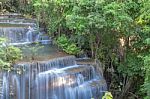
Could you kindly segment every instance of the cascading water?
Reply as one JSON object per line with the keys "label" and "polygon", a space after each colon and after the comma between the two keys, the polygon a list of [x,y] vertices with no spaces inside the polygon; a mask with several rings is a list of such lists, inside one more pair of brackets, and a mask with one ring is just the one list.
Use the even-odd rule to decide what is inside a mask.
{"label": "cascading water", "polygon": [[[18,19],[3,18],[1,19],[0,20],[0,36],[3,37],[7,38],[9,40],[9,44],[12,45],[19,45],[30,44],[34,42],[41,42],[39,43],[45,42],[46,44],[50,44],[51,43],[46,43],[46,42],[50,42],[51,41],[49,37],[48,37],[44,39],[40,39],[46,36],[45,35],[42,31],[41,33],[39,32],[35,21],[27,19],[22,19],[24,18]],[[16,13],[15,15],[17,15]]]}
{"label": "cascading water", "polygon": [[[107,90],[107,86],[105,81],[102,75],[101,71],[98,71],[97,67],[93,65],[81,64],[80,65],[76,63],[76,58],[73,56],[65,56],[63,57],[59,57],[51,59],[43,60],[44,61],[25,62],[17,63],[17,64],[13,66],[16,71],[9,72],[0,72],[0,99],[90,99],[92,98],[97,99],[101,99],[103,94]],[[29,27],[0,27],[0,35],[6,37],[10,40],[10,44],[14,44],[15,45],[20,44],[24,44],[27,42],[33,42],[37,41],[43,44],[49,44],[49,37],[41,35],[44,33],[35,33],[36,30],[35,27],[27,26]]]}

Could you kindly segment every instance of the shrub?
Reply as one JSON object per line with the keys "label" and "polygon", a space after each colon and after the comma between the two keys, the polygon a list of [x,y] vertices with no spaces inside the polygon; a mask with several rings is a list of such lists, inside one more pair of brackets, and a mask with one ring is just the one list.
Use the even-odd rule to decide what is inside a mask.
{"label": "shrub", "polygon": [[22,58],[21,50],[18,48],[13,46],[9,46],[7,43],[7,40],[4,38],[0,38],[0,68],[1,70],[5,70],[9,71],[12,70],[12,65],[18,60]]}
{"label": "shrub", "polygon": [[64,35],[63,35],[59,37],[58,37],[56,41],[56,44],[64,50],[62,51],[64,51],[69,54],[75,55],[79,54],[81,50],[79,49],[81,48],[77,47],[77,45]]}

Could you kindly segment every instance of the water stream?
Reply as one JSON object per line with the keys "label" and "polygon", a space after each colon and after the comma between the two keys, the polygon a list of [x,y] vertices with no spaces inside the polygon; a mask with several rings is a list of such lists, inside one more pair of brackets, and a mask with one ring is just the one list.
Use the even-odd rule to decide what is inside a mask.
{"label": "water stream", "polygon": [[[15,70],[19,71],[18,72],[14,71],[10,72],[2,71],[0,73],[0,99],[90,99],[92,98],[97,99],[101,99],[103,94],[107,90],[107,86],[102,74],[101,70],[99,70],[97,66],[100,64],[79,64],[76,62],[76,58],[73,56],[68,55],[61,52],[53,45],[52,46],[52,41],[50,37],[49,37],[43,32],[39,32],[37,27],[34,21],[24,21],[28,19],[18,18],[14,19],[14,20],[8,17],[8,14],[7,17],[8,18],[0,17],[0,36],[9,39],[8,44],[16,46],[22,48],[24,55],[24,59],[16,64],[14,66]],[[40,49],[36,53],[37,55],[32,56],[33,52],[29,49],[35,46],[36,47],[33,43],[36,43],[34,42],[38,42],[41,43],[37,46],[45,46]],[[31,57],[35,59],[31,61]]]}

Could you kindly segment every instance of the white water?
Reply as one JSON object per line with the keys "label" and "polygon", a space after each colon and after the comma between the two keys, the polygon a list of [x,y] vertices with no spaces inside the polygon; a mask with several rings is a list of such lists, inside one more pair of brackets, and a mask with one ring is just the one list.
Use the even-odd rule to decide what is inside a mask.
{"label": "white water", "polygon": [[[66,57],[62,57],[49,60],[45,61],[34,62],[30,63],[31,62],[22,63],[14,65],[15,70],[21,70],[21,74],[14,71],[8,73],[7,71],[0,72],[0,99],[90,99],[92,98],[97,99],[101,99],[104,92],[105,91],[107,90],[107,86],[105,81],[101,73],[98,72],[94,66],[90,65],[77,65],[75,60],[77,59],[73,56],[64,56]],[[34,42],[39,42],[42,44],[49,44],[51,43],[51,39],[47,36],[45,36],[45,33],[37,31],[38,30],[37,28],[30,25],[27,27],[16,27],[16,24],[13,28],[11,23],[10,22],[11,26],[4,27],[0,27],[0,36],[2,37],[6,37],[9,41],[9,45],[16,45],[14,46],[20,45],[24,46],[28,44],[30,44]],[[17,24],[22,24],[17,21]],[[13,24],[15,23],[13,20]]]}

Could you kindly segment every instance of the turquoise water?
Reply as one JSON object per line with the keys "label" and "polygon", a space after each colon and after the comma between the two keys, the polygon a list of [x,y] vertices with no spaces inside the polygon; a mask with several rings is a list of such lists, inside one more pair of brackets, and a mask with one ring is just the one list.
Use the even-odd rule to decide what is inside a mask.
{"label": "turquoise water", "polygon": [[54,58],[60,57],[67,56],[67,54],[59,50],[58,49],[55,45],[49,44],[44,45],[40,44],[36,45],[35,44],[31,44],[29,45],[28,45],[20,47],[22,50],[23,55],[23,59],[21,61],[27,62],[32,61],[37,61],[48,60]]}

